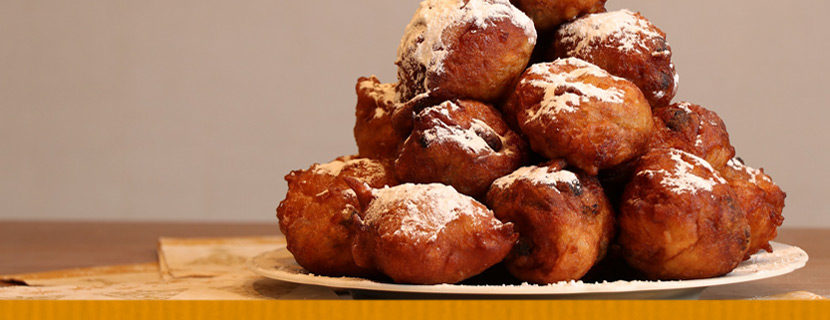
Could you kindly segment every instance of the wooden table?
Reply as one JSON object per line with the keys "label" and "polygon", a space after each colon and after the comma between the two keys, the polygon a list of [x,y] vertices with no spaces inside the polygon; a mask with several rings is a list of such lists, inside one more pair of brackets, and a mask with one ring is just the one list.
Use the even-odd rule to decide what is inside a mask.
{"label": "wooden table", "polygon": [[[164,223],[84,222],[48,222],[0,221],[0,274],[26,273],[71,268],[149,262],[156,261],[156,246],[158,237],[215,237],[277,235],[279,231],[276,223],[239,224],[233,223],[214,224],[196,223]],[[740,299],[803,290],[830,297],[830,229],[781,229],[776,241],[799,246],[809,254],[810,259],[804,268],[783,276],[740,284],[711,287],[703,292],[701,299]]]}

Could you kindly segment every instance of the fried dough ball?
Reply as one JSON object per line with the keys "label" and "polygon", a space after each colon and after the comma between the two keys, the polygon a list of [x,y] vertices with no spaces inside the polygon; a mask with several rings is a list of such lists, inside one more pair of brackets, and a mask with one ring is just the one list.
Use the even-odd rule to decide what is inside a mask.
{"label": "fried dough ball", "polygon": [[536,28],[540,31],[546,31],[554,28],[562,23],[573,19],[584,14],[605,12],[604,4],[608,0],[511,0],[512,3],[528,15],[533,21]]}
{"label": "fried dough ball", "polygon": [[524,140],[507,126],[496,109],[486,104],[471,100],[447,101],[421,110],[414,119],[414,128],[411,134],[403,144],[395,163],[395,174],[400,181],[421,183],[440,182],[452,186],[461,193],[476,197],[484,195],[492,182],[499,177],[506,175],[523,165],[527,159],[528,149]]}
{"label": "fried dough ball", "polygon": [[357,229],[352,250],[356,263],[360,266],[379,270],[398,283],[424,284],[455,283],[480,273],[499,262],[507,255],[519,235],[514,233],[512,224],[504,224],[494,217],[492,212],[474,199],[459,193],[451,187],[440,184],[404,184],[389,188],[369,189],[367,185],[348,180],[357,194],[363,209],[361,214],[353,216]]}
{"label": "fried dough ball", "polygon": [[664,106],[670,103],[676,92],[679,79],[671,59],[672,52],[664,33],[639,14],[626,10],[587,15],[561,26],[558,30],[552,47],[556,58],[576,57],[594,64],[614,75],[630,80],[639,87],[653,108]]}
{"label": "fried dough ball", "polygon": [[[673,148],[682,150],[704,158],[716,170],[721,171],[729,159],[735,155],[734,147],[730,143],[728,134],[721,118],[714,112],[697,105],[686,102],[679,102],[664,107],[652,109],[655,128],[648,149],[661,148]],[[625,185],[630,179],[636,165],[637,158],[599,172],[599,178],[610,199],[616,205]]]}
{"label": "fried dough ball", "polygon": [[419,94],[427,93],[442,101],[452,99],[463,98],[484,101],[493,101],[505,95],[526,66],[536,42],[536,32],[530,19],[506,0],[424,0],[408,25],[400,43],[396,62],[403,99],[410,99]]}
{"label": "fried dough ball", "polygon": [[[353,131],[358,149],[358,155],[362,157],[381,159],[394,159],[397,153],[399,144],[404,141],[409,133],[405,124],[402,129],[395,123],[393,115],[403,106],[398,100],[396,88],[398,84],[381,84],[376,77],[372,76],[368,78],[364,77],[359,78],[356,87],[357,98],[355,127]],[[408,130],[412,130],[410,124]]]}
{"label": "fried dough ball", "polygon": [[736,195],[725,179],[704,160],[692,154],[677,149],[659,148],[650,151],[640,159],[634,176],[624,191],[619,217],[620,230],[618,241],[629,264],[651,279],[689,279],[713,277],[725,274],[735,268],[742,260],[749,247],[750,231],[745,215],[740,206]]}
{"label": "fried dough ball", "polygon": [[520,238],[505,261],[508,270],[516,277],[524,281],[539,284],[545,284],[579,279],[584,276],[595,263],[603,258],[615,231],[614,218],[610,203],[605,196],[596,177],[560,169],[561,165],[547,164],[539,166],[527,166],[495,181],[487,195],[487,202],[499,220],[514,223]]}
{"label": "fried dough ball", "polygon": [[281,232],[285,235],[288,249],[300,265],[312,273],[333,276],[369,276],[377,273],[373,269],[356,266],[351,251],[352,240],[350,234],[351,216],[356,213],[359,206],[357,197],[342,178],[351,177],[375,187],[398,184],[390,168],[377,160],[342,157],[325,164],[315,164],[306,170],[295,170],[285,176],[288,186],[288,192],[277,208],[277,215]]}
{"label": "fried dough ball", "polygon": [[761,250],[773,252],[769,242],[777,236],[777,227],[781,226],[784,219],[782,212],[785,202],[786,193],[781,190],[762,169],[754,169],[745,165],[740,158],[732,158],[720,172],[736,193],[738,201],[745,212],[751,233],[749,249],[745,258]]}
{"label": "fried dough ball", "polygon": [[703,158],[717,170],[721,170],[729,160],[735,156],[734,147],[730,144],[728,132],[721,118],[714,112],[697,105],[686,102],[679,102],[666,107],[653,110],[656,129],[650,144],[652,148],[665,147],[679,149]]}
{"label": "fried dough ball", "polygon": [[596,66],[575,58],[565,58],[552,62],[532,65],[522,76],[519,83],[503,108],[506,121],[514,123],[528,139],[532,149],[550,159],[564,156],[570,164],[592,175],[597,175],[598,170],[614,166],[646,153],[649,139],[654,129],[651,108],[638,88],[628,80],[612,76]]}

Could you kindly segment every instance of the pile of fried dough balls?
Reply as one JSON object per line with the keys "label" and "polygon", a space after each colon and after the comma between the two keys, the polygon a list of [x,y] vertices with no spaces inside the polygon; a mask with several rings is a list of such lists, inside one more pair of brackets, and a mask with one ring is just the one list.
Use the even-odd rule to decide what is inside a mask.
{"label": "pile of fried dough balls", "polygon": [[772,251],[770,243],[781,223],[785,195],[763,170],[750,168],[737,158],[724,124],[716,113],[692,102],[672,102],[679,82],[665,34],[641,15],[627,10],[605,12],[605,0],[424,0],[406,28],[397,53],[397,83],[381,83],[375,76],[358,78],[354,133],[359,153],[287,174],[288,193],[277,209],[280,227],[297,262],[311,273],[329,276],[351,276],[398,283],[421,284],[458,283],[497,267],[518,282],[545,284],[582,279],[605,263],[611,274],[627,269],[640,279],[694,279],[724,275],[758,250]]}

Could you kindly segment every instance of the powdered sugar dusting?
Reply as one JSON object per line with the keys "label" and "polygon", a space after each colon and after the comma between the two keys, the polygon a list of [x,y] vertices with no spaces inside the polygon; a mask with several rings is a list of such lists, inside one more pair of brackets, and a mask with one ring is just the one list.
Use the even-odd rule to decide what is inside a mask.
{"label": "powdered sugar dusting", "polygon": [[323,164],[316,164],[311,167],[312,172],[319,174],[324,174],[334,176],[338,176],[345,164],[345,162],[340,160],[336,160],[331,162]]}
{"label": "powdered sugar dusting", "polygon": [[691,103],[687,102],[683,101],[685,102],[680,102],[676,104],[677,107],[689,114],[693,113],[694,112],[690,109]]}
{"label": "powdered sugar dusting", "polygon": [[[435,183],[431,184],[413,184],[409,183],[391,187],[373,190],[374,199],[365,211],[364,224],[377,227],[390,221],[400,221],[400,225],[395,230],[393,234],[407,237],[417,241],[435,241],[446,225],[464,215],[487,217],[487,210],[473,206],[473,199],[456,191],[453,187]],[[395,214],[400,216],[392,217],[393,209]],[[481,219],[470,219],[475,222]]]}
{"label": "powdered sugar dusting", "polygon": [[343,159],[337,159],[328,163],[322,164],[315,164],[309,169],[316,174],[323,174],[333,176],[338,176],[344,168],[354,166],[363,166],[362,172],[366,174],[365,177],[376,177],[384,174],[384,170],[383,165],[373,160],[365,158],[353,159],[350,157]]}
{"label": "powdered sugar dusting", "polygon": [[387,113],[387,111],[382,108],[378,107],[377,107],[373,116],[374,119],[376,119],[384,117]]}
{"label": "powdered sugar dusting", "polygon": [[[346,175],[351,176],[363,182],[367,182],[381,178],[386,175],[386,168],[378,161],[366,158],[353,158],[353,155],[336,159],[328,163],[312,165],[309,169],[312,173],[319,175],[326,175],[332,177],[336,177],[340,176],[342,172],[348,168],[359,167],[360,175]],[[356,195],[355,191],[349,188],[343,188],[339,194],[347,197],[356,199]],[[330,196],[330,188],[328,188],[314,195],[318,198]],[[353,206],[349,205],[342,210],[343,213],[347,214],[355,210]]]}
{"label": "powdered sugar dusting", "polygon": [[[564,25],[558,30],[562,43],[570,45],[573,49],[567,55],[572,55],[589,53],[599,43],[608,43],[612,41],[619,42],[618,50],[625,52],[631,51],[648,52],[649,50],[643,41],[653,38],[663,38],[653,25],[644,19],[640,19],[632,12],[626,9],[617,11],[587,15],[570,23]],[[652,55],[669,54],[668,50],[651,53]]]}
{"label": "powdered sugar dusting", "polygon": [[484,151],[492,150],[482,138],[475,134],[475,132],[471,129],[463,129],[456,127],[447,125],[442,123],[423,132],[423,136],[425,140],[431,143],[451,142],[473,153],[486,152]]}
{"label": "powdered sugar dusting", "polygon": [[[479,133],[484,132],[490,132],[495,133],[496,131],[489,125],[483,121],[479,119],[472,119],[470,129],[478,136],[483,140],[484,140]],[[513,148],[503,148],[499,151],[502,152],[506,155],[513,154]],[[507,137],[503,135],[497,135],[503,146],[507,144]],[[495,152],[489,144],[487,144],[488,150]]]}
{"label": "powdered sugar dusting", "polygon": [[[476,129],[480,130],[490,128],[482,121],[473,121],[470,128],[465,129],[457,126],[447,124],[438,117],[433,116],[430,120],[429,129],[423,131],[423,139],[429,143],[437,143],[450,142],[472,153],[489,152],[493,151],[484,139],[476,133]],[[426,108],[420,112],[420,116],[425,116],[431,113],[440,113],[449,118],[449,111],[460,108],[455,103],[448,101],[439,105]]]}
{"label": "powdered sugar dusting", "polygon": [[[674,72],[673,79],[673,87],[672,91],[676,93],[679,86],[679,81],[680,77],[678,73],[676,72]],[[670,68],[671,70],[675,70],[674,64],[672,63],[670,63]]]}
{"label": "powdered sugar dusting", "polygon": [[578,177],[572,172],[565,170],[561,170],[553,171],[551,167],[529,166],[520,168],[508,175],[500,178],[494,181],[493,187],[505,189],[509,187],[517,181],[527,181],[536,185],[555,185],[561,182],[572,184],[579,183]]}
{"label": "powdered sugar dusting", "polygon": [[786,246],[775,243],[771,243],[773,247],[773,252],[760,251],[750,257],[750,259],[743,262],[736,268],[730,272],[727,276],[736,276],[750,274],[755,274],[769,272],[779,270],[795,264],[800,261],[807,262],[807,254],[800,248],[793,246]]}
{"label": "powdered sugar dusting", "polygon": [[[674,105],[688,114],[697,114],[696,112],[692,111],[691,107],[692,105],[691,103],[683,101]],[[695,147],[699,148],[703,148],[703,140],[701,134],[698,134],[695,141]],[[703,117],[699,115],[699,129],[704,127]],[[713,126],[717,126],[717,123],[710,122]]]}
{"label": "powdered sugar dusting", "polygon": [[377,101],[382,102],[389,104],[392,104],[398,101],[395,89],[397,85],[396,83],[391,83],[375,84],[370,78],[360,83],[360,89],[366,91],[370,97]]}
{"label": "powdered sugar dusting", "polygon": [[[396,64],[411,70],[426,68],[427,73],[443,74],[443,63],[452,48],[444,42],[443,35],[448,28],[459,25],[471,23],[481,29],[486,29],[499,20],[508,20],[513,24],[523,29],[530,42],[535,44],[536,38],[536,32],[532,22],[526,15],[515,7],[507,0],[424,0],[420,5],[413,18],[406,28],[405,33],[399,45]],[[428,86],[428,79],[424,78],[424,84]]]}
{"label": "powdered sugar dusting", "polygon": [[755,169],[744,164],[740,160],[733,158],[727,161],[727,165],[737,171],[743,172],[749,176],[749,182],[758,186],[758,182],[757,178],[759,178],[766,182],[774,184],[774,182],[765,174],[759,169]]}
{"label": "powdered sugar dusting", "polygon": [[659,99],[665,96],[666,92],[663,90],[656,90],[652,92],[654,96],[655,99]]}
{"label": "powdered sugar dusting", "polygon": [[[655,170],[641,170],[637,175],[647,175],[652,176],[659,173],[662,177],[660,183],[676,193],[688,193],[695,194],[701,190],[711,192],[716,184],[725,184],[726,180],[724,179],[703,159],[694,155],[681,150],[671,149],[670,152],[671,159],[675,162],[675,167],[670,170],[663,169]],[[696,165],[703,167],[712,174],[712,178],[704,178],[695,174],[693,170]],[[684,161],[684,157],[690,160],[690,162]]]}
{"label": "powdered sugar dusting", "polygon": [[397,83],[389,83],[379,84],[375,82],[376,78],[373,76],[366,79],[359,83],[359,89],[372,99],[377,102],[377,106],[375,110],[374,118],[381,118],[391,111],[384,108],[395,108],[400,100],[400,94],[396,91]]}
{"label": "powdered sugar dusting", "polygon": [[[541,80],[524,78],[521,83],[538,87],[546,90],[539,109],[531,108],[527,110],[528,116],[527,123],[543,116],[555,117],[555,114],[563,112],[575,112],[582,102],[594,100],[616,103],[623,103],[624,92],[615,87],[601,88],[590,83],[584,82],[584,77],[588,76],[601,77],[610,77],[616,80],[623,80],[611,75],[597,66],[576,58],[566,58],[550,63],[541,63],[532,65],[527,72],[531,75],[539,75],[543,77]],[[550,69],[552,64],[569,65],[577,67],[566,73],[553,73]]]}

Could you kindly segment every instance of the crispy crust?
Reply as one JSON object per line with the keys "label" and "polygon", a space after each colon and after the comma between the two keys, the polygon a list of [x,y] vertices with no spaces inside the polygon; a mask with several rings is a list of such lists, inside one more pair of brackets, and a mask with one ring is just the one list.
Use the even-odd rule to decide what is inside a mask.
{"label": "crispy crust", "polygon": [[368,77],[359,77],[355,88],[357,96],[355,127],[353,131],[358,149],[358,155],[362,157],[381,159],[392,159],[396,156],[399,144],[409,135],[405,128],[400,128],[395,122],[393,116],[397,111],[399,104],[396,95],[397,84],[383,84],[374,76]]}
{"label": "crispy crust", "polygon": [[[637,87],[625,79],[613,77],[593,66],[579,60],[570,58],[548,63],[536,64],[523,74],[519,83],[503,108],[506,121],[514,123],[528,139],[532,149],[550,159],[564,157],[571,164],[595,176],[600,169],[608,168],[632,159],[644,153],[653,130],[653,121],[650,107]],[[574,112],[549,112],[553,108],[546,101],[546,90],[537,83],[550,83],[545,77],[559,77],[588,69],[594,70],[569,79],[566,83],[549,87],[548,91],[553,90],[556,97],[566,99],[569,95],[580,101],[578,106],[569,105]],[[598,99],[580,90],[580,86],[595,90],[619,92],[619,97],[613,100]],[[548,98],[553,94],[547,93]]]}
{"label": "crispy crust", "polygon": [[640,159],[634,176],[625,188],[619,216],[620,230],[618,240],[630,265],[652,279],[689,279],[713,277],[727,273],[738,265],[748,250],[750,231],[746,218],[737,200],[735,193],[726,181],[700,158],[680,150],[660,148],[652,150]]}
{"label": "crispy crust", "polygon": [[[575,57],[592,63],[614,75],[630,80],[639,87],[653,108],[665,106],[671,102],[676,93],[678,85],[678,79],[676,71],[671,59],[672,55],[671,47],[666,40],[666,34],[639,14],[627,11],[617,11],[586,16],[569,23],[564,24],[557,32],[552,48],[553,58]],[[593,38],[583,38],[587,35],[582,32],[575,32],[568,28],[590,28],[589,36],[598,32],[586,20],[602,16],[609,16],[614,14],[633,16],[642,28],[635,28],[623,30],[617,29],[612,29]],[[623,43],[621,39],[626,39],[617,34],[625,31],[630,35],[627,39],[635,44]]]}
{"label": "crispy crust", "polygon": [[[499,262],[507,255],[519,235],[514,233],[512,224],[503,224],[482,204],[471,198],[458,193],[450,187],[436,184],[424,185],[406,184],[380,192],[373,191],[361,186],[354,186],[364,208],[361,218],[353,216],[357,231],[352,248],[352,252],[358,265],[379,270],[398,283],[427,284],[456,283],[478,274]],[[453,216],[445,221],[435,223],[443,216]],[[403,193],[403,198],[394,199],[397,192]]]}
{"label": "crispy crust", "polygon": [[439,182],[455,187],[459,192],[476,197],[483,196],[489,187],[492,181],[515,170],[527,161],[528,148],[525,142],[504,123],[499,112],[493,106],[470,100],[448,101],[422,110],[415,116],[413,132],[402,145],[400,152],[395,162],[395,175],[401,181],[422,183]]}
{"label": "crispy crust", "polygon": [[[527,64],[536,41],[536,35],[529,36],[523,28],[515,24],[508,18],[488,19],[489,25],[485,28],[480,27],[473,21],[462,21],[443,30],[441,38],[446,47],[441,50],[447,54],[440,71],[426,65],[416,57],[417,47],[422,43],[415,41],[410,46],[399,48],[398,75],[404,99],[410,99],[419,94],[426,93],[438,100],[459,99],[470,99],[488,102],[494,102],[507,94]],[[474,1],[491,2],[485,0]]]}
{"label": "crispy crust", "polygon": [[608,0],[511,0],[511,2],[528,15],[533,21],[536,28],[541,31],[551,30],[562,23],[568,21],[585,14],[605,12],[604,4]]}
{"label": "crispy crust", "polygon": [[[497,180],[487,195],[487,202],[501,221],[514,223],[521,237],[505,261],[508,270],[517,278],[532,283],[542,284],[581,279],[597,261],[602,259],[615,231],[613,211],[596,178],[580,172],[572,174],[555,166],[543,165],[530,170]],[[557,175],[571,179],[552,180],[537,178],[546,174]],[[512,183],[502,183],[503,179],[512,180]]]}
{"label": "crispy crust", "polygon": [[[355,195],[342,178],[352,177],[376,187],[398,184],[389,166],[376,160],[364,159],[353,161],[352,157],[341,157],[327,164],[315,164],[306,170],[295,170],[285,176],[288,186],[288,192],[276,210],[281,232],[285,235],[288,249],[299,264],[312,273],[333,276],[370,276],[377,273],[373,269],[360,267],[355,264],[351,252],[351,215],[356,214],[359,204]],[[329,171],[325,168],[336,168]]]}
{"label": "crispy crust", "polygon": [[682,150],[703,158],[717,170],[721,170],[729,160],[735,156],[735,148],[730,144],[729,136],[723,121],[716,113],[698,105],[685,102],[679,102],[665,107],[653,110],[656,130],[650,144],[650,148],[673,148]]}
{"label": "crispy crust", "polygon": [[720,172],[728,182],[737,195],[737,199],[740,205],[744,209],[751,231],[750,244],[745,259],[748,259],[750,255],[762,250],[773,252],[769,242],[777,236],[777,227],[781,226],[784,219],[782,212],[784,206],[786,194],[764,173],[763,168],[756,170],[744,165],[741,159],[735,158],[728,162]]}

